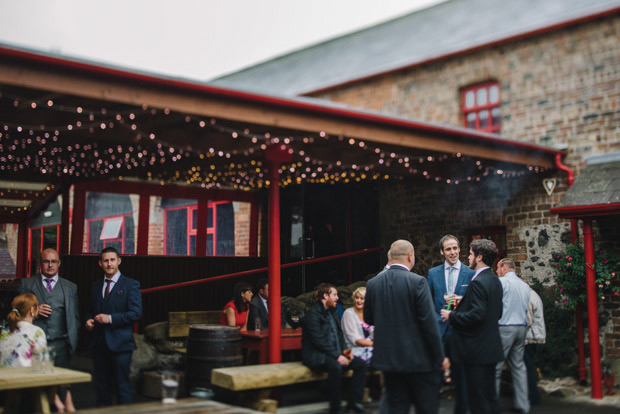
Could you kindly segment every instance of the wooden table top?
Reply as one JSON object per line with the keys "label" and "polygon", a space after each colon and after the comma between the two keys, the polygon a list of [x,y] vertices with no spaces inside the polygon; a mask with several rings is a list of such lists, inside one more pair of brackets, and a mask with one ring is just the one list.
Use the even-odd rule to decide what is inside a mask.
{"label": "wooden table top", "polygon": [[245,408],[233,406],[208,400],[192,398],[178,400],[176,404],[162,404],[160,401],[128,405],[116,406],[85,410],[80,410],[79,413],[93,413],[136,414],[162,414],[166,413],[192,414],[196,413],[207,414],[245,414],[260,413],[256,411]]}
{"label": "wooden table top", "polygon": [[[269,329],[265,330],[257,331],[251,330],[245,331],[241,331],[241,336],[245,338],[258,339],[268,338],[269,334]],[[301,337],[302,333],[302,328],[293,329],[289,328],[285,328],[281,330],[281,337]]]}
{"label": "wooden table top", "polygon": [[20,367],[18,368],[6,368],[0,369],[0,390],[11,390],[52,386],[63,385],[75,383],[87,382],[91,382],[91,375],[87,373],[58,367],[54,367],[53,373],[34,372],[31,367]]}

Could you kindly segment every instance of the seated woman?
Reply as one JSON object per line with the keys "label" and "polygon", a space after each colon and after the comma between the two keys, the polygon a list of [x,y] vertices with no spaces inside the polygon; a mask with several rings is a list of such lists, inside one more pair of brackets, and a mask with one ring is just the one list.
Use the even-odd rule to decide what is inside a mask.
{"label": "seated woman", "polygon": [[236,326],[240,327],[242,331],[247,331],[247,318],[249,311],[250,303],[253,295],[251,286],[249,283],[241,282],[235,285],[233,299],[226,304],[222,312],[222,315],[220,323],[223,325]]}
{"label": "seated woman", "polygon": [[8,329],[3,330],[0,336],[0,367],[4,368],[9,367],[23,367],[32,366],[32,355],[44,351],[47,345],[47,341],[44,331],[31,323],[38,314],[38,302],[35,295],[29,293],[25,293],[17,296],[12,302],[12,311],[7,315]]}
{"label": "seated woman", "polygon": [[352,297],[354,300],[354,306],[345,310],[341,320],[342,329],[347,348],[352,349],[352,354],[356,357],[361,359],[368,363],[372,357],[373,345],[373,327],[364,322],[363,311],[366,291],[366,287],[359,287],[353,292]]}

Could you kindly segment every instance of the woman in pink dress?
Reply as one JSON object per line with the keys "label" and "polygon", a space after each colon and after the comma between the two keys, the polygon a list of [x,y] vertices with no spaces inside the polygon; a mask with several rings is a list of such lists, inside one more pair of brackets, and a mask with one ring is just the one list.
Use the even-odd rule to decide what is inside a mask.
{"label": "woman in pink dress", "polygon": [[247,318],[249,311],[249,305],[253,296],[251,284],[241,282],[235,285],[233,299],[226,304],[222,312],[222,315],[220,323],[223,325],[236,326],[240,327],[242,331],[247,331]]}

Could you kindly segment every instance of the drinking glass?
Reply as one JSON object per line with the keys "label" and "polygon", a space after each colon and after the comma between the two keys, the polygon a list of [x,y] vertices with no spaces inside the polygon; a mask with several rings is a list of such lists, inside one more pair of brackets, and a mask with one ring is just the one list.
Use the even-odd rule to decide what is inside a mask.
{"label": "drinking glass", "polygon": [[179,374],[175,372],[170,371],[166,371],[162,373],[162,403],[167,404],[172,404],[176,403],[176,399],[178,390],[179,380]]}
{"label": "drinking glass", "polygon": [[292,315],[290,319],[291,321],[291,326],[293,329],[297,329],[299,326],[299,316],[295,315]]}
{"label": "drinking glass", "polygon": [[261,330],[261,319],[257,317],[256,319],[255,317],[255,331],[260,332]]}
{"label": "drinking glass", "polygon": [[53,373],[55,360],[57,353],[55,347],[51,346],[46,348],[48,349],[47,350],[44,361],[44,371],[47,373]]}

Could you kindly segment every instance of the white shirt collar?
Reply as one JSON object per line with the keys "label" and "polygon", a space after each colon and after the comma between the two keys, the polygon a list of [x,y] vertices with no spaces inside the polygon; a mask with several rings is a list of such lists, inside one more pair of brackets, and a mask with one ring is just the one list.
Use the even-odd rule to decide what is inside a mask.
{"label": "white shirt collar", "polygon": [[[120,271],[117,271],[113,277],[111,279],[114,284],[118,282],[119,279],[121,274]],[[107,279],[106,275],[105,277],[104,275],[104,279]]]}
{"label": "white shirt collar", "polygon": [[54,275],[53,277],[49,278],[46,276],[42,274],[41,273],[42,283],[45,283],[45,280],[48,279],[52,279],[54,285],[57,281],[58,283],[58,278],[59,278],[58,274]]}
{"label": "white shirt collar", "polygon": [[457,270],[460,271],[461,267],[461,264],[460,260],[456,260],[458,261],[452,266],[446,261],[444,263],[444,270],[446,271],[451,267],[453,267]]}
{"label": "white shirt collar", "polygon": [[408,271],[410,271],[410,270],[406,265],[398,263],[394,263],[390,265],[390,269],[391,268],[395,266],[398,266]]}
{"label": "white shirt collar", "polygon": [[485,267],[478,269],[472,278],[472,281],[483,271],[490,268],[489,266],[485,266]]}

